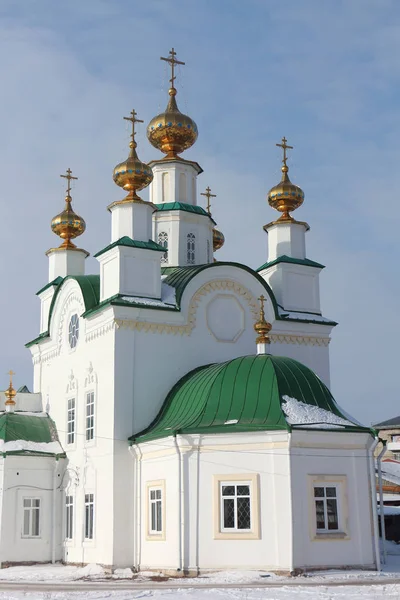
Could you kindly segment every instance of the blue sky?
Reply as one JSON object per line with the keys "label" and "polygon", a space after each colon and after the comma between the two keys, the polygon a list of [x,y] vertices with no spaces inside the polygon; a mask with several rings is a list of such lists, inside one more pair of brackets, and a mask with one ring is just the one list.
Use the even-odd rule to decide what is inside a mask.
{"label": "blue sky", "polygon": [[[47,282],[47,249],[57,243],[48,222],[63,206],[64,183],[59,176],[69,166],[79,178],[73,189],[74,206],[88,224],[81,245],[93,254],[110,240],[110,219],[105,207],[120,195],[112,180],[112,168],[126,156],[129,130],[122,118],[134,107],[146,124],[166,104],[167,68],[158,58],[174,46],[186,66],[178,70],[178,105],[195,119],[200,130],[198,142],[185,156],[200,163],[204,170],[198,187],[210,185],[217,195],[212,211],[227,239],[219,259],[240,261],[256,268],[266,261],[266,237],[261,227],[275,217],[266,200],[266,191],[280,179],[280,156],[275,145],[284,134],[295,148],[289,160],[291,179],[305,190],[305,202],[295,215],[312,226],[307,238],[308,257],[327,265],[320,279],[323,314],[339,322],[330,345],[332,390],[339,403],[367,424],[397,415],[399,337],[400,178],[399,173],[400,5],[397,0],[201,0],[89,0],[60,3],[53,0],[2,0],[0,7],[0,137],[2,234],[0,238],[2,292],[0,303],[3,321],[0,361],[4,371],[3,386],[7,385],[6,371],[11,367],[17,372],[16,383],[31,385],[31,358],[23,343],[38,335],[39,302],[34,293]],[[156,157],[141,125],[137,136],[140,158],[148,161]],[[97,272],[97,262],[90,258],[87,269]]]}

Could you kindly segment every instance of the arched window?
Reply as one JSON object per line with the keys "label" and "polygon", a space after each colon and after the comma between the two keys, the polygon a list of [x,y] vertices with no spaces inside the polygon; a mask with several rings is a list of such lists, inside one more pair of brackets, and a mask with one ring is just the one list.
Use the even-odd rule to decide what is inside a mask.
{"label": "arched window", "polygon": [[187,233],[187,264],[190,265],[194,265],[195,263],[195,236],[193,233],[189,233],[188,235]]}
{"label": "arched window", "polygon": [[211,241],[207,240],[206,245],[207,261],[207,263],[210,263],[210,242]]}
{"label": "arched window", "polygon": [[[164,232],[160,232],[158,236],[158,241],[159,245],[160,245],[167,249],[168,247],[168,233]],[[162,255],[161,259],[161,263],[167,263],[168,261],[168,252],[166,252]]]}

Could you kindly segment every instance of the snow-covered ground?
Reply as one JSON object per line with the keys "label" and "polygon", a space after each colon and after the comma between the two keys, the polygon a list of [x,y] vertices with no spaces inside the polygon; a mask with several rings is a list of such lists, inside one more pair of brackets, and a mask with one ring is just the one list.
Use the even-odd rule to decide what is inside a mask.
{"label": "snow-covered ground", "polygon": [[[100,565],[89,565],[83,568],[58,565],[44,565],[13,567],[0,570],[0,600],[131,600],[143,598],[152,598],[156,600],[383,600],[400,600],[400,557],[400,545],[387,542],[387,562],[381,573],[369,571],[341,571],[311,572],[296,578],[284,577],[261,571],[223,571],[203,574],[198,578],[172,579],[159,578],[155,572],[142,572],[136,577],[130,569],[119,569],[111,576],[106,574]],[[86,582],[90,582],[90,589],[85,589]],[[132,589],[126,589],[127,585],[132,585]],[[230,588],[222,588],[225,584]]]}

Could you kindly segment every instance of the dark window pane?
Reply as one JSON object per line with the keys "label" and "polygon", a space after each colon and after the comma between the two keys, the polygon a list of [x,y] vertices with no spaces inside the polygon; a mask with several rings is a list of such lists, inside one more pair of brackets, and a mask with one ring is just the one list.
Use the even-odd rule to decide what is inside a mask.
{"label": "dark window pane", "polygon": [[338,521],[337,504],[337,500],[335,499],[329,499],[325,502],[327,502],[327,509],[328,525],[328,529],[331,530],[337,530],[338,528]]}
{"label": "dark window pane", "polygon": [[324,497],[324,488],[322,487],[314,487],[314,496],[317,497]]}
{"label": "dark window pane", "polygon": [[237,495],[239,496],[248,495],[250,494],[250,490],[248,485],[238,485],[237,488]]}
{"label": "dark window pane", "polygon": [[324,505],[324,502],[320,500],[319,500],[315,502],[316,508],[316,525],[317,529],[325,529]]}
{"label": "dark window pane", "polygon": [[235,526],[235,522],[234,515],[235,511],[234,506],[234,500],[232,499],[224,499],[223,502],[224,521],[223,526],[225,528],[234,528]]}
{"label": "dark window pane", "polygon": [[241,497],[237,499],[237,510],[238,514],[237,516],[238,524],[238,529],[250,529],[250,498]]}
{"label": "dark window pane", "polygon": [[156,507],[155,503],[152,503],[151,506],[151,529],[152,531],[156,531],[157,530],[156,519]]}
{"label": "dark window pane", "polygon": [[336,488],[334,487],[327,487],[326,490],[326,496],[328,497],[332,497],[336,498]]}
{"label": "dark window pane", "polygon": [[222,495],[225,496],[231,496],[235,495],[235,486],[222,486]]}
{"label": "dark window pane", "polygon": [[156,490],[156,495],[155,497],[160,500],[161,500],[161,490]]}
{"label": "dark window pane", "polygon": [[157,504],[157,531],[162,531],[162,522],[161,501],[158,501]]}
{"label": "dark window pane", "polygon": [[156,494],[155,490],[151,490],[150,493],[150,497],[153,501],[155,498],[155,492]]}

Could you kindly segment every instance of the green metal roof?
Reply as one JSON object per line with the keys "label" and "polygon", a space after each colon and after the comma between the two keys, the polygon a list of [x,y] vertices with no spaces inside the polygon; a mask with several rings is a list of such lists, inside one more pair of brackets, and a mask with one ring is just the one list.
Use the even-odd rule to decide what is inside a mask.
{"label": "green metal roof", "polygon": [[151,240],[147,242],[134,240],[128,236],[124,236],[119,239],[98,252],[93,257],[97,257],[114,248],[118,246],[133,247],[135,248],[151,250],[164,252],[165,253],[167,249],[164,247]]}
{"label": "green metal roof", "polygon": [[[24,441],[45,444],[53,442],[59,442],[59,440],[55,424],[49,416],[35,416],[31,414],[27,415],[22,412],[5,412],[0,415],[0,439],[5,442]],[[26,452],[37,454],[46,454],[55,455],[55,453],[50,451],[46,452],[45,448],[42,450],[31,451],[23,450],[15,450],[3,452],[1,454],[18,454]],[[64,455],[64,451],[62,453],[58,455]]]}
{"label": "green metal roof", "polygon": [[[293,359],[269,355],[240,357],[224,363],[202,366],[189,373],[176,384],[167,397],[159,414],[148,428],[130,438],[130,442],[142,442],[170,436],[179,433],[215,433],[244,432],[268,430],[289,430],[297,425],[307,430],[307,423],[290,426],[282,408],[283,396],[287,396],[307,405],[320,408],[348,421],[349,417],[341,412],[329,390],[312,370]],[[338,430],[371,431],[355,423],[354,425],[343,426]],[[325,422],[323,429],[327,429]]]}
{"label": "green metal roof", "polygon": [[181,211],[193,213],[201,215],[206,216],[211,219],[214,224],[216,223],[208,212],[203,208],[199,206],[180,202],[167,202],[169,203],[154,204],[158,212],[167,211],[181,210]]}
{"label": "green metal roof", "polygon": [[319,263],[306,258],[304,259],[299,259],[287,256],[288,255],[282,255],[272,261],[265,263],[257,269],[257,273],[265,269],[273,266],[280,263],[288,263],[301,265],[313,267],[322,269],[326,267]]}
{"label": "green metal roof", "polygon": [[39,290],[36,294],[37,295],[39,295],[44,291],[50,287],[54,286],[58,286],[61,282],[62,284],[63,278],[60,276],[59,276],[55,278],[55,279],[48,283]]}
{"label": "green metal roof", "polygon": [[87,311],[95,306],[99,304],[100,294],[100,275],[83,275],[79,276],[68,276],[64,278],[60,278],[61,280],[57,285],[55,292],[53,296],[49,311],[48,326],[47,331],[43,332],[36,338],[24,345],[28,348],[44,339],[49,337],[51,319],[57,297],[61,289],[63,283],[71,279],[77,282],[81,290],[85,306],[85,311]]}

